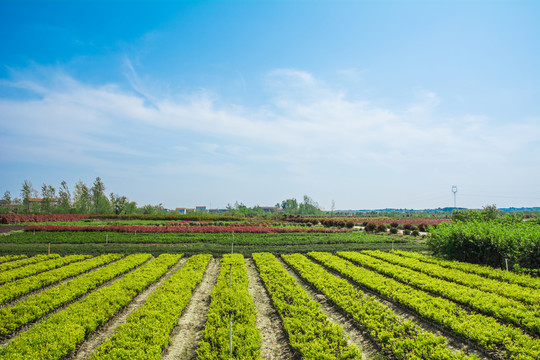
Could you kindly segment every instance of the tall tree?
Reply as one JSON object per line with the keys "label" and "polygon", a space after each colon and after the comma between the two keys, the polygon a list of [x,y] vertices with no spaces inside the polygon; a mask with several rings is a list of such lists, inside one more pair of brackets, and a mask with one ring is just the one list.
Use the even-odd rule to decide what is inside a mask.
{"label": "tall tree", "polygon": [[91,189],[94,202],[95,210],[96,213],[99,213],[99,205],[105,190],[105,187],[103,183],[100,178],[101,177],[96,177],[96,178],[93,185]]}
{"label": "tall tree", "polygon": [[7,190],[4,192],[3,199],[4,200],[6,205],[8,205],[8,208],[11,205],[12,201],[11,195],[9,190]]}
{"label": "tall tree", "polygon": [[56,189],[50,185],[43,184],[41,188],[41,197],[42,195],[41,203],[41,212],[44,213],[51,213],[53,209],[53,205],[56,201]]}
{"label": "tall tree", "polygon": [[299,206],[300,214],[305,215],[316,215],[321,213],[318,203],[313,200],[308,196],[304,194],[304,201]]}
{"label": "tall tree", "polygon": [[287,199],[282,201],[281,206],[281,207],[286,214],[293,214],[298,212],[298,203],[296,199],[292,198],[293,199]]}
{"label": "tall tree", "polygon": [[25,213],[30,213],[31,207],[31,203],[30,199],[33,197],[37,196],[37,192],[36,191],[32,186],[31,182],[27,180],[24,180],[21,190],[21,195]]}
{"label": "tall tree", "polygon": [[92,199],[90,192],[86,184],[81,181],[79,181],[75,186],[74,198],[73,205],[78,213],[86,213],[90,212],[90,208]]}
{"label": "tall tree", "polygon": [[60,205],[59,205],[61,213],[69,213],[71,208],[71,194],[67,185],[66,181],[62,181],[61,186],[58,191],[59,196],[60,200]]}
{"label": "tall tree", "polygon": [[2,197],[3,202],[1,210],[1,212],[7,212],[7,213],[11,212],[12,198],[9,190],[7,190],[4,192],[3,199]]}
{"label": "tall tree", "polygon": [[128,203],[128,199],[124,196],[115,195],[114,193],[110,193],[110,202],[114,212],[117,215],[121,214],[125,209]]}

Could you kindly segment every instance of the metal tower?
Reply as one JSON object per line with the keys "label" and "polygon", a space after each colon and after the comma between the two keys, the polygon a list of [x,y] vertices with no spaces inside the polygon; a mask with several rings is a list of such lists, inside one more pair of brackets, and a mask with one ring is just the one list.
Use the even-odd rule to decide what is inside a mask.
{"label": "metal tower", "polygon": [[454,208],[456,208],[456,200],[457,186],[453,185],[452,187],[452,191],[454,195]]}

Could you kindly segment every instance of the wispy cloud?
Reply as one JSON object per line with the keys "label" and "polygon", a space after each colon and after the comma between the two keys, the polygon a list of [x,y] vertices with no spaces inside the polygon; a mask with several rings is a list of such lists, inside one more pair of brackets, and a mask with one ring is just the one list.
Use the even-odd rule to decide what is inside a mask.
{"label": "wispy cloud", "polygon": [[267,74],[267,89],[272,94],[264,108],[253,108],[248,105],[218,105],[211,92],[201,92],[188,96],[163,98],[153,94],[147,89],[130,62],[126,61],[131,89],[124,90],[117,84],[87,85],[60,72],[51,73],[47,82],[21,76],[2,83],[2,87],[17,87],[38,94],[40,98],[20,99],[0,98],[2,161],[78,164],[82,161],[90,166],[113,168],[117,166],[131,172],[152,172],[157,175],[174,176],[194,174],[217,178],[252,177],[256,173],[271,171],[280,179],[299,183],[305,179],[325,185],[344,174],[352,181],[377,183],[376,177],[391,174],[402,176],[420,176],[426,168],[436,168],[441,173],[429,175],[434,181],[465,168],[473,176],[494,165],[505,164],[512,171],[514,159],[528,157],[539,152],[540,124],[536,121],[520,121],[504,125],[495,125],[483,114],[465,114],[449,117],[440,115],[438,108],[443,99],[431,91],[424,91],[418,100],[401,111],[374,106],[368,99],[351,99],[343,89],[336,90],[309,72],[292,69],[277,69]]}

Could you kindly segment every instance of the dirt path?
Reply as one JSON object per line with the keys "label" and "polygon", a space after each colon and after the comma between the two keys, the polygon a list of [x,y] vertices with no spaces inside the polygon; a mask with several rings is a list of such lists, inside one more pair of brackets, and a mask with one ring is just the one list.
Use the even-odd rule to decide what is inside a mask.
{"label": "dirt path", "polygon": [[319,293],[316,289],[311,286],[295,273],[294,270],[279,257],[278,259],[292,276],[310,296],[314,300],[319,302],[321,306],[321,310],[327,315],[330,320],[342,327],[344,332],[348,339],[349,344],[353,344],[358,348],[365,358],[376,358],[376,356],[380,355],[380,352],[376,345],[356,326],[353,319],[345,315],[336,307],[329,302],[327,302],[325,296]]}
{"label": "dirt path", "polygon": [[76,352],[71,355],[68,359],[73,360],[80,360],[89,358],[94,351],[104,342],[114,334],[119,326],[125,323],[129,315],[138,308],[145,303],[146,299],[175,272],[187,261],[187,257],[182,257],[179,261],[166,272],[163,276],[140,293],[122,310],[100,328],[91,334],[86,341],[79,346]]}
{"label": "dirt path", "polygon": [[261,333],[262,340],[261,355],[262,359],[270,360],[285,359],[287,360],[294,359],[294,355],[289,343],[288,337],[282,323],[281,319],[279,315],[272,305],[271,300],[260,278],[255,264],[251,258],[246,258],[247,271],[249,282],[248,290],[252,296],[257,312],[256,321],[256,325]]}
{"label": "dirt path", "polygon": [[184,310],[177,325],[173,330],[170,337],[170,346],[166,348],[162,356],[164,360],[182,359],[186,360],[195,358],[197,346],[202,336],[202,332],[206,323],[207,313],[210,302],[210,297],[211,291],[216,283],[219,271],[219,259],[212,258],[206,270],[201,282],[194,291],[189,303]]}

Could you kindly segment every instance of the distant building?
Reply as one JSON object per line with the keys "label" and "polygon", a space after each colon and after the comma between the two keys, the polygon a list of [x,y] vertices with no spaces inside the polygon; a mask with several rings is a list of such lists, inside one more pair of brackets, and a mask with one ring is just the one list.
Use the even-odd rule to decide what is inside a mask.
{"label": "distant building", "polygon": [[195,211],[206,212],[206,206],[196,206]]}
{"label": "distant building", "polygon": [[278,212],[282,209],[280,209],[276,207],[259,207],[266,213]]}
{"label": "distant building", "polygon": [[[42,203],[46,201],[46,199],[38,198],[28,198],[28,201],[31,203]],[[48,201],[52,204],[56,204],[60,203],[60,198],[49,198]]]}
{"label": "distant building", "polygon": [[207,209],[208,213],[213,214],[218,214],[223,213],[227,211],[226,209]]}

